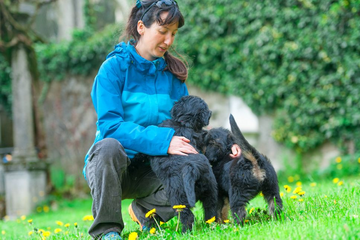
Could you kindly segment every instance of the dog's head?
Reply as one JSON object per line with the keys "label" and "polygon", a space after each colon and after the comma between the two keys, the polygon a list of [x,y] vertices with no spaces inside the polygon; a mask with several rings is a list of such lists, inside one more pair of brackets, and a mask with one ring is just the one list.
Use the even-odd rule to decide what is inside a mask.
{"label": "dog's head", "polygon": [[205,101],[198,97],[188,95],[190,96],[183,96],[180,100],[176,102],[171,110],[171,119],[179,123],[183,126],[191,128],[197,131],[201,130],[204,127],[208,125],[212,113],[209,109]]}
{"label": "dog's head", "polygon": [[223,128],[215,128],[208,131],[204,138],[204,148],[202,149],[205,155],[209,160],[211,162],[217,162],[228,158],[230,153],[232,153],[231,148],[235,143],[235,140],[232,133],[228,130]]}

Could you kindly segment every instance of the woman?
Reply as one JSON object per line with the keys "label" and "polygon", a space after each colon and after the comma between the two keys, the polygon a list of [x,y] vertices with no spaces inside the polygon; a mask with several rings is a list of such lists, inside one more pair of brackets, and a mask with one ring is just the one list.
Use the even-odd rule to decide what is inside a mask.
{"label": "woman", "polygon": [[[92,209],[94,221],[89,230],[89,234],[96,239],[121,239],[120,234],[124,227],[121,211],[121,199],[135,199],[129,207],[131,218],[138,223],[143,231],[152,224],[145,216],[148,211],[155,208],[157,217],[165,222],[174,217],[174,212],[167,200],[165,192],[160,182],[152,171],[149,164],[146,160],[133,159],[137,153],[143,153],[149,155],[158,155],[175,154],[184,155],[197,153],[186,138],[173,136],[174,130],[170,128],[158,128],[158,124],[170,117],[170,111],[175,101],[188,94],[185,82],[187,75],[186,65],[168,52],[172,45],[178,30],[184,25],[184,19],[176,2],[172,0],[155,0],[139,1],[132,10],[126,28],[126,35],[131,40],[127,43],[122,42],[116,46],[114,51],[109,54],[106,60],[101,66],[95,79],[91,95],[98,118],[95,141],[85,158],[84,176],[90,188],[93,201]],[[233,155],[240,156],[240,150],[238,146],[233,146]]]}

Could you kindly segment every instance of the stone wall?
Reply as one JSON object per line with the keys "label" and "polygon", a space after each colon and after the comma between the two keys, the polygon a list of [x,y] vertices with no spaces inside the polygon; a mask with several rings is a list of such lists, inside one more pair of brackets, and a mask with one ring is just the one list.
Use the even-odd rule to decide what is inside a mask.
{"label": "stone wall", "polygon": [[82,170],[84,163],[84,158],[94,139],[96,128],[96,114],[93,107],[90,95],[93,80],[92,76],[87,78],[70,76],[65,81],[59,82],[52,82],[43,105],[44,116],[45,122],[46,140],[48,151],[48,158],[54,165],[65,170],[66,175],[75,177],[76,186],[81,186],[85,183],[82,174]]}

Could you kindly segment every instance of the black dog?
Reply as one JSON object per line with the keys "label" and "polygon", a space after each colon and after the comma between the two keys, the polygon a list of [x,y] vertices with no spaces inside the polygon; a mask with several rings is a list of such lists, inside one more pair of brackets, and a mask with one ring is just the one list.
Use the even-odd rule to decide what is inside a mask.
{"label": "black dog", "polygon": [[[279,189],[277,175],[269,159],[260,153],[248,143],[241,132],[232,115],[230,115],[231,132],[223,128],[218,128],[209,130],[204,139],[204,151],[211,164],[218,183],[219,193],[218,207],[219,221],[227,220],[228,208],[228,204],[230,201],[230,207],[233,217],[239,224],[243,224],[246,216],[245,206],[260,192],[262,192],[267,203],[269,212],[272,216],[277,215],[281,212],[282,206],[282,201],[279,194]],[[239,145],[242,151],[241,156],[236,159],[230,158],[231,148],[235,143]]]}
{"label": "black dog", "polygon": [[[190,154],[186,156],[182,155],[174,155],[150,157],[150,162],[152,169],[163,184],[168,196],[169,201],[172,206],[177,205],[185,205],[187,208],[182,211],[180,215],[180,220],[182,224],[182,232],[192,229],[194,221],[194,216],[190,209],[195,206],[196,201],[200,200],[203,204],[205,215],[205,220],[216,217],[217,189],[217,184],[208,159],[202,154]],[[161,127],[169,127],[175,129],[175,136],[183,136],[190,140],[190,144],[197,150],[198,144],[201,139],[202,128],[208,125],[211,116],[211,112],[208,108],[207,104],[200,98],[193,96],[185,96],[175,103],[171,111],[171,119],[166,120],[159,125]]]}

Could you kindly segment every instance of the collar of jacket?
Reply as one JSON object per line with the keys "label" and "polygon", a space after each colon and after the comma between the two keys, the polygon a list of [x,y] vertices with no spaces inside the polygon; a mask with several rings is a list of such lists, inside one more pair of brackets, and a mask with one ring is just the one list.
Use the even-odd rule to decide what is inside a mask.
{"label": "collar of jacket", "polygon": [[115,46],[115,50],[111,53],[110,53],[108,57],[114,54],[118,54],[123,55],[123,57],[127,58],[126,61],[130,64],[131,64],[137,69],[141,72],[145,74],[149,74],[153,75],[157,71],[163,71],[166,66],[166,63],[163,57],[157,59],[153,61],[150,61],[142,57],[137,53],[135,47],[131,44],[135,41],[134,40],[130,40],[127,44],[123,42],[120,43]]}

